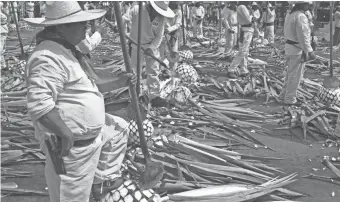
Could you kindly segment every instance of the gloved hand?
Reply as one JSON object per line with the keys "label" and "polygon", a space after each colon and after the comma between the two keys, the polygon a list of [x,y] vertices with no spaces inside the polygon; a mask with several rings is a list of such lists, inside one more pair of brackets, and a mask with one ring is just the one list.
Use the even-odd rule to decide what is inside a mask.
{"label": "gloved hand", "polygon": [[[136,85],[137,81],[137,76],[133,73],[125,73],[124,76],[126,77],[128,83],[129,82],[129,81],[134,85]],[[127,82],[127,86],[128,84]]]}

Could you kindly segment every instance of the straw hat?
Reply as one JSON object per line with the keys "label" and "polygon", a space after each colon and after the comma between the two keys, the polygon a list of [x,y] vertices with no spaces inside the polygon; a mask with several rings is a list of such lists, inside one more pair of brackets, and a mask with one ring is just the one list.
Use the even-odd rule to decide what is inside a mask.
{"label": "straw hat", "polygon": [[161,15],[168,18],[173,18],[175,17],[175,13],[169,8],[169,1],[150,1],[151,6]]}
{"label": "straw hat", "polygon": [[46,6],[45,17],[41,18],[24,18],[25,21],[33,26],[48,26],[64,24],[73,23],[78,22],[89,21],[100,18],[106,14],[106,11],[101,9],[96,9],[83,11],[77,1],[46,1]]}
{"label": "straw hat", "polygon": [[258,5],[255,1],[254,3],[253,1],[252,6],[254,6]]}
{"label": "straw hat", "polygon": [[273,7],[271,3],[268,3],[268,8],[272,8]]}
{"label": "straw hat", "polygon": [[313,2],[310,1],[289,1],[289,4],[298,4],[309,3],[309,4]]}

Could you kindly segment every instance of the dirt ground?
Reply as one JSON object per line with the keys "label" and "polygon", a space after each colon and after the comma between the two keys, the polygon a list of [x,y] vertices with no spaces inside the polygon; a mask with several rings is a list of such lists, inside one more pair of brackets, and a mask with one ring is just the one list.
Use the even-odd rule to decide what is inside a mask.
{"label": "dirt ground", "polygon": [[[288,174],[295,172],[299,174],[299,179],[287,187],[293,190],[297,191],[306,195],[306,197],[297,198],[297,201],[314,202],[340,202],[340,187],[336,185],[318,180],[308,179],[302,177],[311,173],[318,175],[335,176],[329,170],[323,170],[323,166],[321,162],[323,156],[339,156],[335,148],[323,148],[322,143],[318,143],[314,141],[304,143],[287,131],[277,131],[272,129],[278,126],[273,123],[269,123],[265,126],[273,131],[270,136],[266,136],[254,134],[255,138],[263,142],[276,151],[272,151],[268,149],[259,149],[255,151],[252,149],[242,149],[242,153],[246,153],[267,156],[285,158],[282,160],[268,161],[266,163],[283,170]],[[44,191],[47,187],[44,176],[44,165],[40,164],[32,164],[30,165],[23,165],[15,166],[17,170],[32,172],[33,176],[29,178],[7,179],[2,182],[13,181],[19,185],[19,188],[28,188],[30,189]],[[48,197],[34,196],[7,196],[1,199],[5,202],[44,202],[49,201]],[[281,108],[276,104],[263,105],[264,100],[258,100],[253,104],[248,107],[257,110],[273,113]],[[24,31],[20,33],[24,40],[24,45],[28,45],[32,40],[34,33],[30,31]],[[7,46],[13,46],[18,44],[18,41],[11,40],[7,44]],[[296,130],[294,134],[300,134],[302,138],[301,131]],[[336,193],[334,197],[330,196],[332,192]],[[321,169],[315,172],[312,168]],[[11,35],[16,36],[13,32]]]}

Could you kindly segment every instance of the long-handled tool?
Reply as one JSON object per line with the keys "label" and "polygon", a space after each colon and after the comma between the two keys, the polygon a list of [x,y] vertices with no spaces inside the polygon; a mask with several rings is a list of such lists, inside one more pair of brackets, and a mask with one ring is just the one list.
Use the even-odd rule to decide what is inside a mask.
{"label": "long-handled tool", "polygon": [[182,23],[183,39],[183,44],[181,48],[181,50],[188,50],[191,48],[185,43],[187,43],[186,38],[186,29],[185,31],[186,27],[185,21],[186,17],[184,15],[183,4],[181,4],[182,19]]}
{"label": "long-handled tool", "polygon": [[340,84],[340,82],[337,78],[333,76],[333,40],[333,18],[334,2],[329,2],[331,3],[330,16],[330,60],[329,64],[330,70],[330,76],[329,78],[325,78],[323,83],[324,87],[329,88],[338,88]]}
{"label": "long-handled tool", "polygon": [[138,41],[137,50],[137,88],[136,86],[137,96],[141,95],[140,94],[140,89],[141,71],[141,53],[140,55],[141,47],[141,37],[142,19],[142,10],[143,2],[141,1],[140,0],[139,5],[138,28],[138,34],[137,43]]}
{"label": "long-handled tool", "polygon": [[[131,98],[132,96],[132,102],[136,112],[138,129],[139,130],[140,144],[145,160],[145,170],[141,175],[139,180],[139,184],[141,189],[148,189],[154,186],[160,181],[164,174],[164,165],[159,162],[154,162],[151,160],[151,156],[148,150],[148,147],[146,141],[143,127],[142,120],[139,107],[137,95],[135,86],[130,83],[129,87]],[[132,72],[131,64],[128,52],[126,41],[124,35],[125,35],[122,22],[122,17],[118,1],[113,2],[116,16],[121,45],[122,45],[122,49],[124,60],[126,67],[126,71],[130,73]]]}
{"label": "long-handled tool", "polygon": [[14,4],[15,3],[11,2],[11,7],[13,15],[14,13],[13,18],[16,26],[16,30],[17,32],[18,38],[20,45],[21,50],[21,54],[20,58],[22,59],[26,59],[25,54],[23,47],[22,40],[20,34],[18,22],[16,17],[14,8]]}

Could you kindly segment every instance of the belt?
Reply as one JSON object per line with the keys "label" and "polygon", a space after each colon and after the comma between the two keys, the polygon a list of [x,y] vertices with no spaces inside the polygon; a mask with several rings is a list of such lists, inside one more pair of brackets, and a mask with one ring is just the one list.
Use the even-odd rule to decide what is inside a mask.
{"label": "belt", "polygon": [[7,25],[7,21],[6,23],[1,23],[1,26],[6,25]]}
{"label": "belt", "polygon": [[77,147],[82,147],[87,146],[93,143],[94,141],[97,137],[98,136],[85,140],[80,140],[74,141],[74,145],[72,146]]}
{"label": "belt", "polygon": [[272,23],[264,23],[265,26],[273,26],[274,24],[274,22],[270,22]]}
{"label": "belt", "polygon": [[299,42],[297,42],[287,39],[286,42],[287,44],[294,45],[299,44]]}
{"label": "belt", "polygon": [[252,23],[244,25],[241,25],[241,27],[251,27],[252,25]]}

